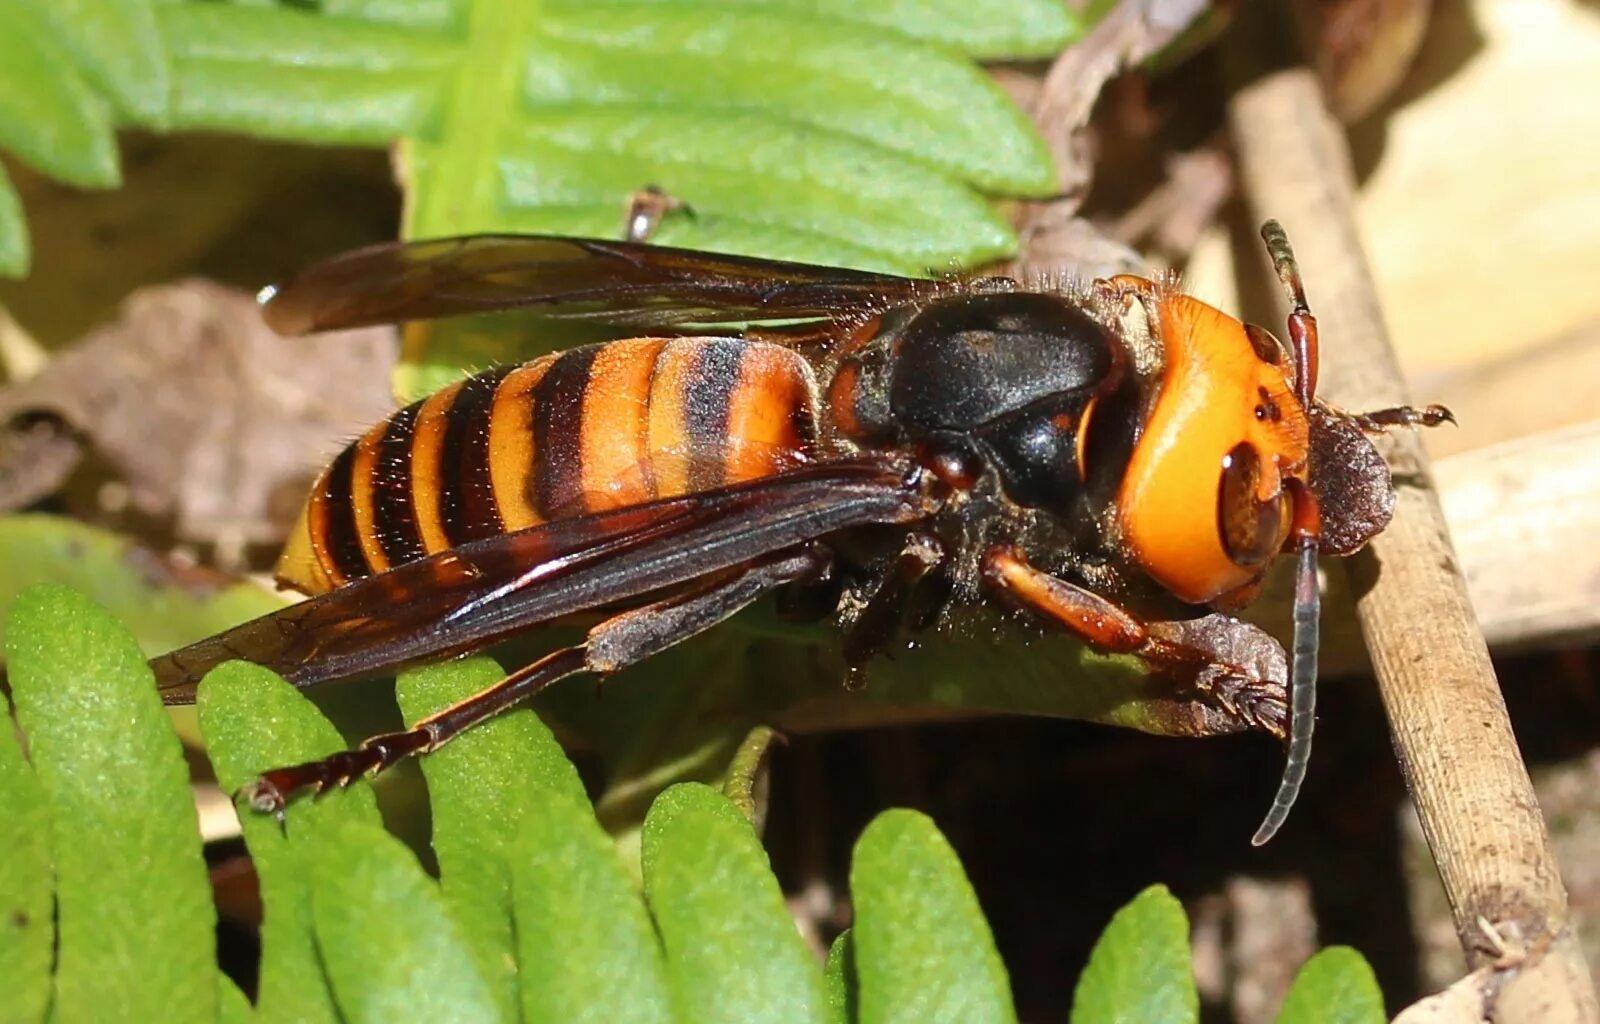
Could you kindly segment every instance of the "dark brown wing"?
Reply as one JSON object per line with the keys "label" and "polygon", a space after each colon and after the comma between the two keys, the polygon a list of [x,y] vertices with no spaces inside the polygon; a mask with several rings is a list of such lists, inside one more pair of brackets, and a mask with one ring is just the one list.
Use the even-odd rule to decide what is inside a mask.
{"label": "dark brown wing", "polygon": [[872,456],[818,463],[754,482],[560,521],[486,539],[412,562],[268,615],[151,661],[166,704],[192,703],[199,679],[214,666],[235,658],[257,661],[300,687],[478,649],[532,626],[582,611],[629,602],[850,526],[915,520],[932,510],[908,461],[892,456]]}
{"label": "dark brown wing", "polygon": [[537,306],[563,318],[590,318],[641,327],[658,327],[689,323],[828,317],[860,307],[900,303],[933,291],[935,282],[852,270],[615,241],[532,235],[484,235],[372,246],[329,259],[262,293],[265,319],[278,333],[291,334]]}

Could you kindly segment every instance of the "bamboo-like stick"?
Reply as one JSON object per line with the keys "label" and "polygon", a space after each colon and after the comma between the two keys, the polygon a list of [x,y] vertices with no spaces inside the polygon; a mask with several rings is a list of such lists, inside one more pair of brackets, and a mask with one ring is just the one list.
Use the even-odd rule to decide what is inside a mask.
{"label": "bamboo-like stick", "polygon": [[[1400,488],[1394,524],[1348,565],[1400,764],[1443,881],[1469,964],[1494,972],[1485,1017],[1504,1024],[1600,1021],[1594,989],[1569,922],[1567,899],[1545,828],[1447,533],[1420,439],[1403,433],[1393,439],[1391,461]],[[1280,20],[1285,3],[1247,3],[1224,52],[1235,87],[1228,111],[1246,193],[1257,214],[1282,221],[1295,247],[1323,341],[1321,395],[1346,408],[1380,408],[1408,401],[1355,225],[1352,167],[1342,130],[1327,111],[1315,73],[1303,67],[1272,69],[1270,62],[1297,51],[1294,35]],[[1449,258],[1446,248],[1417,258]]]}

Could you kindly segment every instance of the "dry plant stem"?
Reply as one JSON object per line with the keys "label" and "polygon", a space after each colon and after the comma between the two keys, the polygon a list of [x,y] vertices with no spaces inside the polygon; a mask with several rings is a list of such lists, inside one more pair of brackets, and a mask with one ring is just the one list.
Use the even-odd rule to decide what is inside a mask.
{"label": "dry plant stem", "polygon": [[[1600,1021],[1593,987],[1569,924],[1567,900],[1544,824],[1454,557],[1420,440],[1405,433],[1395,438],[1392,461],[1400,488],[1394,524],[1350,565],[1359,592],[1358,613],[1372,655],[1401,765],[1454,912],[1458,933],[1472,967],[1503,966],[1484,1016],[1499,1022]],[[1316,76],[1304,68],[1257,74],[1257,54],[1287,51],[1287,33],[1255,37],[1239,32],[1230,40],[1227,57],[1237,88],[1228,108],[1243,180],[1258,215],[1279,218],[1291,235],[1321,325],[1324,350],[1322,392],[1331,402],[1354,407],[1383,407],[1408,401],[1354,224],[1352,175],[1344,139],[1323,101]],[[1501,936],[1517,932],[1524,958],[1506,957],[1485,932],[1484,922]]]}

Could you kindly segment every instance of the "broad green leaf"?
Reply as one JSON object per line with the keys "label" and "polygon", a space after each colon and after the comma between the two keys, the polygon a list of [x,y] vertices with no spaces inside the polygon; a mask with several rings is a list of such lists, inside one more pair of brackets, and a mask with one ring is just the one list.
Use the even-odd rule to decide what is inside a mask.
{"label": "broad green leaf", "polygon": [[82,187],[109,187],[120,183],[116,144],[107,103],[77,74],[74,61],[57,36],[32,7],[13,3],[0,8],[0,148],[8,149],[34,168],[68,183]]}
{"label": "broad green leaf", "polygon": [[0,517],[0,604],[3,609],[25,588],[41,581],[71,585],[116,616],[135,636],[146,656],[158,655],[284,606],[285,600],[255,585],[223,583],[202,575],[186,577],[166,565],[156,555],[121,536],[60,516],[25,514]]}
{"label": "broad green leaf", "polygon": [[437,884],[423,872],[414,855],[400,841],[378,826],[351,821],[337,824],[312,868],[312,915],[319,951],[342,1018],[352,1024],[392,1024],[396,1021],[494,1022],[501,1019],[490,987],[479,974],[469,948],[448,911]]}
{"label": "broad green leaf", "polygon": [[175,60],[175,125],[187,128],[243,131],[266,137],[329,143],[384,145],[401,136],[432,131],[446,74],[462,57],[459,48],[442,36],[335,18],[292,7],[242,8],[216,4],[186,3],[161,7],[160,20]]}
{"label": "broad green leaf", "polygon": [[[980,68],[960,57],[869,26],[857,26],[810,11],[746,10],[688,0],[645,5],[550,5],[538,20],[527,60],[526,97],[534,107],[624,103],[679,108],[704,117],[715,112],[751,111],[836,132],[934,166],[988,191],[1046,195],[1056,184],[1042,143],[1023,113]],[[727,152],[685,153],[684,159],[723,160]]]}
{"label": "broad green leaf", "polygon": [[768,607],[755,607],[715,635],[738,652],[734,680],[701,679],[692,684],[712,695],[698,713],[707,718],[725,717],[733,710],[784,729],[808,731],[903,721],[907,709],[919,708],[961,713],[1011,713],[1063,717],[1114,725],[1162,735],[1214,735],[1241,729],[1182,687],[1146,672],[1136,658],[1097,654],[1072,637],[1042,633],[1026,624],[996,620],[993,611],[964,613],[951,629],[916,639],[916,644],[867,664],[863,688],[848,691],[843,684],[847,670],[832,630],[820,628],[797,629],[780,623]]}
{"label": "broad green leaf", "polygon": [[953,850],[927,815],[908,810],[890,810],[879,815],[862,834],[855,847],[850,874],[850,887],[855,913],[851,944],[859,990],[858,1019],[865,1024],[886,1022],[961,1021],[1003,1022],[1016,1020],[1006,973],[976,898]]}
{"label": "broad green leaf", "polygon": [[[262,1020],[291,1022],[337,1021],[337,1013],[314,946],[311,907],[311,880],[315,865],[342,821],[350,820],[376,827],[380,820],[369,784],[360,781],[345,790],[291,803],[283,827],[272,817],[241,807],[241,824],[259,880],[263,904],[270,908],[261,928],[262,956],[259,973],[258,1000]],[[346,742],[305,697],[268,670],[243,662],[231,662],[214,669],[202,682],[197,695],[200,727],[220,786],[232,793],[268,768],[316,759],[346,748]]]}
{"label": "broad green leaf", "polygon": [[175,70],[177,94],[173,120],[182,127],[196,130],[239,131],[265,138],[332,144],[379,146],[393,138],[396,126],[426,123],[435,116],[436,81],[426,72],[359,73],[313,68],[289,76],[277,69],[200,60],[182,62]]}
{"label": "broad green leaf", "polygon": [[825,967],[824,979],[830,1024],[854,1024],[858,1018],[859,997],[854,960],[854,945],[851,931],[847,929],[838,936],[830,948]]}
{"label": "broad green leaf", "polygon": [[[406,138],[401,160],[410,197],[404,233],[417,238],[497,229],[614,237],[631,195],[651,184],[688,203],[694,213],[669,216],[654,240],[666,244],[918,274],[977,264],[1009,254],[1016,244],[1012,228],[980,194],[979,188],[1042,195],[1054,179],[1045,149],[1022,114],[971,66],[940,48],[863,26],[861,17],[757,3],[733,4],[670,0],[647,3],[550,3],[540,8],[507,0],[477,0],[463,45],[473,56],[448,83],[436,132]],[[531,356],[514,331],[501,329],[496,347],[478,329],[449,324],[410,336],[396,381],[397,392],[413,396],[439,384],[464,367]],[[892,21],[899,3],[870,0]],[[543,352],[563,343],[558,333],[543,340]]]}
{"label": "broad green leaf", "polygon": [[627,1022],[665,1024],[675,1019],[661,946],[640,895],[609,836],[599,826],[586,803],[548,797],[527,807],[522,816],[523,836],[514,850],[513,873],[522,1016],[524,1020],[600,1024]]}
{"label": "broad green leaf", "polygon": [[1240,728],[1172,682],[1148,675],[1134,659],[1096,655],[1074,640],[988,619],[945,631],[869,665],[863,690],[845,689],[846,670],[833,630],[785,627],[767,608],[759,608],[605,682],[601,700],[582,682],[552,689],[542,706],[567,734],[580,737],[607,765],[606,789],[596,801],[599,818],[624,842],[629,823],[641,820],[654,793],[677,781],[696,780],[721,786],[741,740],[755,723],[769,723],[783,731],[813,731],[897,723],[923,713],[1007,713],[1060,716],[1134,728],[1153,733],[1194,736]]}
{"label": "broad green leaf", "polygon": [[462,57],[459,49],[447,36],[334,17],[326,17],[295,7],[240,8],[217,4],[187,2],[161,7],[160,24],[177,59],[276,67],[280,70],[305,68],[373,72],[418,71],[452,66]]}
{"label": "broad green leaf", "polygon": [[[682,235],[673,242],[739,252],[741,239],[714,233],[747,222],[833,239],[872,251],[904,272],[919,273],[992,260],[1010,252],[1016,241],[1009,224],[972,189],[944,175],[898,157],[870,143],[798,123],[775,131],[768,118],[756,112],[720,111],[714,114],[620,102],[602,105],[575,104],[532,111],[501,139],[498,157],[506,202],[531,213],[541,207],[591,210],[593,218],[585,234],[614,235],[637,182],[656,183],[694,208],[695,217],[669,217]],[[421,203],[429,203],[426,180],[418,182]],[[486,217],[477,230],[494,222]]]}
{"label": "broad green leaf", "polygon": [[672,787],[654,801],[643,831],[642,860],[646,895],[663,943],[680,1017],[698,1024],[821,1021],[828,1017],[821,973],[794,926],[760,843],[749,823],[729,801],[707,786],[690,783]]}
{"label": "broad green leaf", "polygon": [[20,725],[28,739],[32,764],[50,806],[52,859],[56,867],[58,935],[53,1015],[63,1022],[100,1020],[109,1006],[130,1020],[212,1021],[217,1013],[214,913],[181,746],[167,723],[152,675],[131,635],[89,600],[62,586],[42,585],[26,591],[12,606],[6,637],[7,669]]}
{"label": "broad green leaf", "polygon": [[0,943],[0,977],[8,981],[0,987],[0,1021],[19,1022],[42,1020],[48,1003],[54,938],[53,878],[50,851],[50,821],[43,791],[31,767],[27,764],[10,721],[8,704],[0,701],[0,852]]}
{"label": "broad green leaf", "polygon": [[[995,59],[1052,56],[1082,33],[1083,21],[1057,0],[816,0],[724,0],[719,6],[735,10],[768,11],[833,18],[938,44],[973,57]],[[387,24],[454,30],[464,18],[465,3],[448,0],[322,0],[322,10],[330,15]],[[609,0],[607,6],[646,6],[657,3],[678,3],[682,0]],[[575,6],[569,1],[549,6]]]}
{"label": "broad green leaf", "polygon": [[465,18],[466,0],[321,0],[321,10],[331,17],[456,33]]}
{"label": "broad green leaf", "polygon": [[0,276],[20,276],[26,274],[31,260],[31,247],[21,202],[6,173],[3,164],[0,164]]}
{"label": "broad green leaf", "polygon": [[26,0],[56,34],[64,48],[70,52],[82,74],[104,92],[124,117],[151,127],[165,127],[169,106],[170,84],[166,55],[150,0]]}
{"label": "broad green leaf", "polygon": [[1387,1019],[1383,997],[1371,967],[1359,952],[1349,947],[1333,946],[1320,951],[1305,963],[1296,975],[1276,1024],[1381,1024]]}
{"label": "broad green leaf", "polygon": [[[699,217],[674,217],[658,239],[722,250],[917,273],[980,263],[1009,253],[1016,239],[979,193],[1044,196],[1055,183],[1047,152],[1028,119],[971,60],[1045,57],[1081,31],[1059,0],[610,0],[606,2],[495,0],[328,0],[322,3],[222,3],[193,0],[27,0],[0,13],[0,143],[47,173],[79,185],[110,185],[118,179],[112,108],[132,122],[332,144],[402,147],[402,170],[411,192],[406,229],[412,236],[508,229],[610,236],[632,192],[654,183],[692,203]],[[9,226],[0,194],[0,271],[27,265],[20,225]],[[449,350],[422,361],[431,367],[465,365]]]}
{"label": "broad green leaf", "polygon": [[[799,167],[812,169],[811,149],[857,134],[860,152],[880,156],[891,177],[910,166],[894,149],[942,166],[973,160],[954,170],[967,184],[1030,192],[1048,191],[1053,179],[1046,151],[1019,111],[972,67],[933,47],[870,30],[843,16],[686,1],[640,4],[550,3],[541,8],[506,0],[477,0],[469,22],[465,47],[472,56],[450,83],[439,133],[415,139],[406,164],[417,199],[408,216],[408,233],[421,236],[500,227],[506,208],[593,208],[586,234],[612,234],[630,193],[654,183],[703,210],[815,232],[817,219],[797,220],[758,185],[730,193],[727,186],[774,170],[755,157],[762,150],[801,151]],[[534,181],[549,171],[566,185],[540,189],[490,174],[510,156],[529,162]],[[854,245],[891,208],[884,204],[825,233]],[[971,257],[973,247],[928,243],[922,249],[938,253],[926,267]],[[985,238],[990,224],[946,225],[924,208],[923,227],[959,235],[973,226]],[[881,172],[865,157],[851,176],[869,190]],[[610,146],[570,152],[574,143],[597,143],[620,129]],[[918,203],[920,182],[908,182],[897,194]],[[901,263],[927,258],[920,252],[904,252]],[[547,122],[560,117],[555,135]],[[628,129],[629,119],[649,124]],[[1014,242],[1007,231],[1001,250]]]}
{"label": "broad green leaf", "polygon": [[[516,1004],[516,938],[512,926],[513,849],[525,815],[554,801],[574,806],[592,819],[589,803],[578,775],[547,728],[531,710],[514,710],[480,725],[420,761],[431,797],[434,848],[437,854],[444,897],[485,978],[491,982],[504,1017],[514,1018]],[[403,673],[397,681],[396,696],[408,725],[498,683],[506,674],[489,658],[475,658]]]}
{"label": "broad green leaf", "polygon": [[1057,53],[1082,32],[1080,20],[1058,0],[882,0],[866,3],[855,0],[741,0],[740,7],[781,10],[801,15],[826,15],[940,44],[978,58],[1046,57]]}
{"label": "broad green leaf", "polygon": [[1071,1014],[1072,1024],[1142,1024],[1147,1021],[1190,1022],[1199,1020],[1198,995],[1193,976],[1188,937],[1188,922],[1181,905],[1163,885],[1149,886],[1116,914],[1097,942],[1075,989]]}

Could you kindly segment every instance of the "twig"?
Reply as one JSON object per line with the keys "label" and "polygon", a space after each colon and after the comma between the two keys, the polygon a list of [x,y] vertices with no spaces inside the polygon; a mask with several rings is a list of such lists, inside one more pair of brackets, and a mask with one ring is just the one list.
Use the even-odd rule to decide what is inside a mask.
{"label": "twig", "polygon": [[[1394,524],[1350,564],[1362,627],[1371,651],[1399,759],[1444,885],[1470,965],[1492,964],[1496,953],[1481,932],[1479,920],[1520,931],[1530,956],[1502,973],[1484,1014],[1497,1022],[1600,1022],[1594,989],[1570,926],[1567,899],[1531,785],[1453,554],[1423,448],[1415,436],[1396,437],[1390,461],[1401,484]],[[1262,69],[1262,57],[1295,53],[1294,33],[1281,22],[1284,3],[1248,3],[1227,43],[1226,58],[1236,88],[1228,110],[1247,194],[1259,213],[1281,219],[1292,236],[1320,322],[1325,352],[1321,391],[1330,401],[1357,408],[1403,404],[1407,398],[1357,233],[1353,208],[1353,182],[1345,140],[1325,105],[1315,73],[1305,68]]]}

